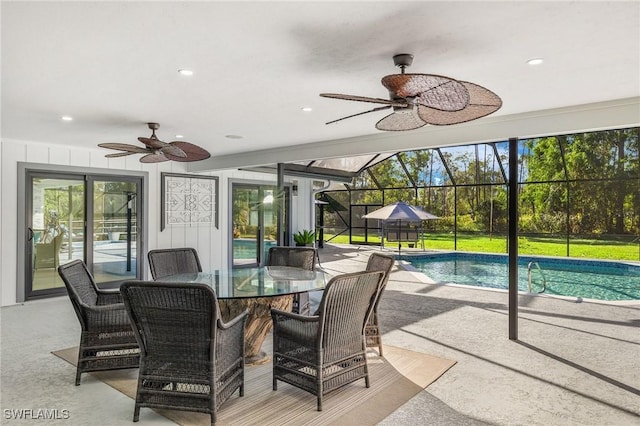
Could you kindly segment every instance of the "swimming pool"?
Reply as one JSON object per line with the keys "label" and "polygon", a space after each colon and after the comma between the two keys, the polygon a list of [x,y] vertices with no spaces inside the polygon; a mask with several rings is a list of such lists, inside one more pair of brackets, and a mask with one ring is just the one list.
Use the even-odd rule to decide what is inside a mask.
{"label": "swimming pool", "polygon": [[[233,240],[233,259],[256,259],[257,243],[255,239],[240,239],[238,238]],[[268,253],[270,247],[276,246],[278,244],[274,241],[270,240],[266,240],[264,243],[264,252]]]}
{"label": "swimming pool", "polygon": [[[528,264],[536,261],[542,271],[532,264],[532,292],[543,292],[543,276],[546,281],[545,294],[559,295],[611,301],[628,300],[640,300],[640,266],[629,263],[561,258],[551,258],[528,256],[519,256],[518,287],[520,291],[528,291]],[[438,283],[451,283],[491,288],[508,289],[508,255],[481,254],[456,252],[452,253],[424,254],[411,256],[403,255],[399,259],[407,261],[416,269],[425,274]]]}

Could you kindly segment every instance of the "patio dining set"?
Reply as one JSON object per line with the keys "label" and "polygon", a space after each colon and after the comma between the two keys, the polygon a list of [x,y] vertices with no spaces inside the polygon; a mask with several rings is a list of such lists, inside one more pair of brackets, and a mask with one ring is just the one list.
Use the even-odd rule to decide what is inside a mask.
{"label": "patio dining set", "polygon": [[[211,424],[215,424],[217,410],[237,391],[241,398],[245,390],[245,365],[255,362],[273,362],[273,391],[277,390],[280,381],[314,394],[317,399],[317,410],[322,411],[323,396],[346,385],[364,378],[366,387],[370,385],[366,348],[376,348],[379,355],[383,355],[377,307],[394,263],[393,256],[377,253],[371,255],[364,270],[330,277],[316,265],[317,249],[310,247],[271,247],[266,267],[250,271],[229,271],[203,272],[197,251],[191,248],[151,250],[148,256],[153,281],[126,281],[116,290],[100,289],[82,260],[74,260],[58,268],[81,326],[75,384],[80,385],[82,372],[139,368],[133,420],[139,421],[140,407],[203,412],[211,415]],[[271,329],[274,343],[271,357],[256,352]],[[305,295],[309,291],[323,291],[320,304],[313,312]]]}

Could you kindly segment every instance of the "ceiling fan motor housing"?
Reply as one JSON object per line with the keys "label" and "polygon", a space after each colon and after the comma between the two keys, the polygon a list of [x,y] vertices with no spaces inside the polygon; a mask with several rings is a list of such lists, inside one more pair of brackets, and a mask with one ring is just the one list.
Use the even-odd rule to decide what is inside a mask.
{"label": "ceiling fan motor housing", "polygon": [[404,53],[406,54],[398,54],[393,56],[393,58],[395,66],[401,68],[402,72],[404,72],[404,68],[411,66],[413,61],[413,55]]}
{"label": "ceiling fan motor housing", "polygon": [[390,96],[395,100],[399,102],[406,102],[406,106],[393,106],[393,111],[397,113],[412,113],[414,110],[416,104],[415,103],[415,98],[411,97],[405,98],[398,98],[394,96],[396,95],[390,92]]}

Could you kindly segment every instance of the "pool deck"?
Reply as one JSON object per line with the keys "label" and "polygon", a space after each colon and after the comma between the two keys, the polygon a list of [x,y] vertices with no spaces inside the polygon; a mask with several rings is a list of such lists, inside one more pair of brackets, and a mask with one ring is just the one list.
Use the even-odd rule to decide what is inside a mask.
{"label": "pool deck", "polygon": [[[435,424],[441,425],[476,424],[519,425],[640,425],[640,302],[579,302],[575,299],[523,294],[519,297],[519,341],[508,340],[508,299],[506,291],[436,284],[422,273],[407,270],[398,262],[379,305],[385,343],[456,360],[457,364],[432,385],[384,421],[384,425]],[[323,269],[332,273],[349,272],[363,269],[369,254],[380,248],[326,245],[319,251]]]}
{"label": "pool deck", "polygon": [[[554,297],[521,295],[519,299],[519,341],[508,340],[508,301],[506,292],[467,287],[433,284],[425,275],[406,270],[399,264],[394,268],[380,305],[383,339],[388,344],[455,360],[456,364],[439,379],[380,423],[385,426],[416,425],[640,425],[640,303],[621,305],[570,300]],[[71,418],[51,423],[69,425],[131,425],[132,403],[129,398],[89,375],[84,376],[81,387],[73,386],[74,368],[52,355],[50,351],[77,345],[79,325],[67,296],[36,301],[0,308],[1,342],[0,374],[1,378],[0,398],[2,409],[68,409]],[[369,254],[379,248],[326,244],[320,251],[321,266],[330,274],[364,270]],[[142,410],[140,425],[174,424],[150,410]],[[3,417],[2,424],[37,424],[43,421],[10,421]]]}

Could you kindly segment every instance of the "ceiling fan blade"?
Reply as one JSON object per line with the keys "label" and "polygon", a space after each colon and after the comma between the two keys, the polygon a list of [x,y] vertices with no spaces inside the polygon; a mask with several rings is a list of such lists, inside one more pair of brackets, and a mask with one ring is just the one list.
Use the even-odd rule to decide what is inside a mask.
{"label": "ceiling fan blade", "polygon": [[470,97],[470,104],[479,105],[491,106],[496,107],[496,110],[502,106],[502,101],[500,97],[496,94],[490,90],[482,86],[478,85],[474,83],[464,81],[460,81],[467,89],[469,93]]}
{"label": "ceiling fan blade", "polygon": [[138,140],[144,144],[148,147],[154,149],[159,149],[164,147],[168,144],[155,138],[138,137]]}
{"label": "ceiling fan blade", "polygon": [[469,102],[469,96],[467,88],[460,82],[451,78],[437,75],[425,74],[394,74],[382,77],[382,84],[393,94],[401,98],[414,97],[418,103],[429,107],[446,111],[455,111],[465,108]]}
{"label": "ceiling fan blade", "polygon": [[128,152],[133,153],[148,153],[149,151],[145,148],[133,145],[120,143],[102,143],[97,145],[100,147],[119,150]]}
{"label": "ceiling fan blade", "polygon": [[408,103],[401,100],[392,100],[379,98],[375,98],[359,96],[341,94],[327,93],[321,93],[320,96],[323,97],[337,99],[354,101],[367,102],[374,103],[387,104],[391,106],[402,107],[407,107]]}
{"label": "ceiling fan blade", "polygon": [[168,161],[169,159],[166,157],[161,153],[151,153],[141,157],[139,161],[142,163],[155,163]]}
{"label": "ceiling fan blade", "polygon": [[387,109],[393,107],[390,105],[387,106],[379,107],[366,111],[351,115],[327,122],[326,124],[330,124],[350,118],[369,113]]}
{"label": "ceiling fan blade", "polygon": [[200,161],[208,158],[211,156],[209,152],[202,148],[196,145],[192,144],[188,142],[180,141],[173,141],[169,143],[171,146],[176,147],[187,155],[184,157],[176,156],[162,150],[165,157],[169,159],[174,161],[185,162]]}
{"label": "ceiling fan blade", "polygon": [[502,102],[501,98],[491,91],[481,86],[471,83],[462,81],[461,83],[466,87],[469,93],[470,97],[469,105],[461,110],[455,111],[444,111],[437,109],[427,107],[422,105],[418,105],[417,111],[420,118],[429,124],[436,125],[451,125],[471,121],[488,115],[498,110],[502,106]]}
{"label": "ceiling fan blade", "polygon": [[182,149],[177,146],[176,146],[174,142],[180,142],[178,141],[174,141],[172,142],[160,149],[160,152],[164,154],[166,157],[166,155],[170,155],[174,157],[178,157],[185,158],[187,157],[187,155]]}
{"label": "ceiling fan blade", "polygon": [[127,156],[131,155],[136,154],[135,152],[131,152],[127,151],[128,152],[123,152],[113,153],[105,155],[106,158],[114,158]]}
{"label": "ceiling fan blade", "polygon": [[404,131],[416,129],[426,125],[426,122],[422,121],[413,111],[403,111],[401,112],[395,112],[386,116],[377,122],[375,126],[378,130],[389,131]]}

